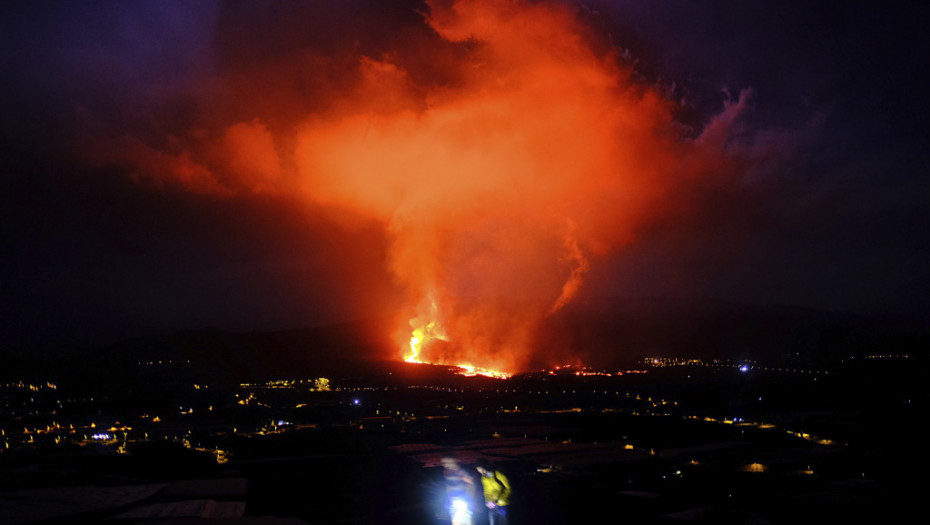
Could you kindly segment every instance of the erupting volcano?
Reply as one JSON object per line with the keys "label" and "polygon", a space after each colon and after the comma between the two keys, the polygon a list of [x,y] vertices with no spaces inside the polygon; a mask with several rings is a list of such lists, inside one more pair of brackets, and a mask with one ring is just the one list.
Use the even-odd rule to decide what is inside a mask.
{"label": "erupting volcano", "polygon": [[630,241],[634,229],[659,202],[672,175],[693,176],[699,162],[690,152],[691,144],[677,135],[670,102],[634,78],[632,67],[612,52],[597,53],[596,40],[565,5],[491,0],[464,0],[448,6],[433,1],[426,21],[439,37],[459,47],[453,82],[437,86],[421,86],[389,56],[361,60],[358,94],[346,115],[308,123],[301,135],[297,152],[302,177],[317,196],[378,218],[388,226],[392,243],[389,261],[392,272],[408,290],[417,309],[408,326],[400,327],[397,339],[405,360],[466,366],[474,370],[513,372],[524,366],[530,354],[534,330],[545,317],[573,299],[589,266],[589,256]]}
{"label": "erupting volcano", "polygon": [[[295,53],[287,64],[235,65],[230,99],[253,101],[255,114],[241,109],[237,120],[210,134],[206,123],[182,138],[172,137],[165,148],[123,137],[89,150],[96,161],[124,166],[142,183],[175,184],[190,192],[228,196],[250,194],[297,196],[309,209],[374,222],[384,229],[388,244],[386,266],[405,295],[406,313],[398,317],[394,338],[398,360],[461,366],[468,373],[499,375],[520,371],[530,362],[540,324],[576,297],[590,268],[606,253],[633,241],[638,229],[649,220],[682,208],[677,184],[726,171],[728,128],[745,104],[744,93],[698,133],[674,120],[675,103],[635,73],[633,60],[584,23],[577,6],[562,3],[501,0],[429,0],[427,13],[419,13],[420,30],[388,40],[380,51],[370,46],[328,57],[318,52]],[[318,89],[310,103],[287,90],[314,83],[279,72],[303,69],[307,77],[339,89]],[[256,93],[254,78],[261,78],[268,86]],[[347,268],[347,278],[371,269]],[[212,125],[224,119],[202,119]]]}

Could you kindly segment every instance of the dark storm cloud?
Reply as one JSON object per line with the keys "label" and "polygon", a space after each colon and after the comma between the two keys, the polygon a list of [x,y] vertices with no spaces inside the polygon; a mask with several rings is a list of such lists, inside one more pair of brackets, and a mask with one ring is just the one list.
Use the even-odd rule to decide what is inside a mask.
{"label": "dark storm cloud", "polygon": [[[182,152],[201,153],[207,170],[212,153],[197,150],[204,136],[219,137],[232,125],[259,119],[277,138],[272,147],[287,151],[292,130],[306,114],[335,110],[357,84],[359,57],[389,58],[411,76],[416,87],[454,85],[460,80],[450,63],[469,52],[469,43],[450,44],[423,23],[420,2],[7,2],[0,23],[2,169],[0,341],[108,341],[128,335],[213,325],[244,329],[301,326],[371,314],[390,305],[393,288],[382,261],[386,240],[371,224],[273,195],[237,191],[211,195],[209,188],[231,188],[239,176],[213,170],[207,190],[193,195],[162,181],[136,177],[124,166],[89,163],[74,148],[103,137],[130,155],[162,154],[168,170],[181,165]],[[930,265],[928,159],[926,58],[928,49],[921,22],[928,19],[927,6],[899,2],[881,8],[837,2],[604,2],[588,2],[585,21],[635,61],[642,76],[681,103],[676,116],[695,136],[745,89],[752,93],[723,147],[745,166],[740,177],[725,184],[693,181],[679,187],[681,209],[642,226],[633,243],[593,268],[588,294],[676,295],[700,293],[749,302],[777,302],[831,309],[930,315]],[[370,267],[367,283],[340,280],[346,266]],[[376,298],[363,313],[345,297],[361,290]]]}

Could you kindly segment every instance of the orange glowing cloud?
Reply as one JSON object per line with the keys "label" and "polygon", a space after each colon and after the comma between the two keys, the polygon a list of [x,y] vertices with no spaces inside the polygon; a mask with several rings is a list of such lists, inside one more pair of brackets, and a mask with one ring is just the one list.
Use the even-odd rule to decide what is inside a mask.
{"label": "orange glowing cloud", "polygon": [[[390,241],[386,264],[406,293],[408,309],[395,334],[398,355],[433,362],[519,371],[532,356],[534,332],[545,317],[571,301],[583,287],[585,274],[600,255],[633,241],[639,227],[678,205],[670,190],[679,182],[726,168],[726,133],[745,104],[743,95],[696,140],[683,137],[672,115],[675,104],[639,79],[620,55],[603,51],[569,4],[515,0],[431,1],[424,19],[438,48],[432,76],[415,67],[425,61],[422,43],[357,56],[350,70],[326,82],[341,89],[314,91],[313,105],[288,86],[309,84],[305,78],[281,85],[280,106],[302,112],[294,117],[282,109],[267,112],[278,117],[275,123],[241,117],[214,133],[191,133],[166,153],[133,140],[120,154],[103,155],[150,183],[180,185],[184,190],[220,195],[258,193],[300,194],[310,205],[345,210],[381,223]],[[251,85],[242,92],[261,97],[256,108],[275,105],[275,84],[258,95]],[[303,64],[327,64],[326,60],[306,53]],[[266,70],[271,81],[286,77]]]}
{"label": "orange glowing cloud", "polygon": [[419,98],[404,71],[386,59],[363,58],[355,112],[308,120],[300,131],[297,146],[297,168],[307,194],[323,202],[334,203],[377,218],[388,225],[393,244],[389,262],[395,275],[409,290],[417,316],[397,335],[401,349],[411,332],[432,323],[442,326],[442,340],[418,355],[432,361],[474,364],[508,370],[520,369],[529,355],[533,330],[546,314],[568,303],[582,286],[590,255],[631,240],[636,227],[659,201],[672,174],[683,164],[687,146],[675,136],[670,104],[649,88],[633,80],[633,72],[612,56],[598,56],[586,42],[589,37],[568,6],[492,0],[465,0],[442,6],[432,3],[427,22],[442,38],[474,46],[462,65],[458,84],[431,89]]}
{"label": "orange glowing cloud", "polygon": [[242,188],[255,192],[273,191],[276,186],[276,180],[282,170],[279,158],[274,146],[273,138],[267,127],[257,120],[235,124],[227,129],[220,140],[220,147],[216,153],[225,161],[227,171],[234,179],[230,182],[230,186]]}

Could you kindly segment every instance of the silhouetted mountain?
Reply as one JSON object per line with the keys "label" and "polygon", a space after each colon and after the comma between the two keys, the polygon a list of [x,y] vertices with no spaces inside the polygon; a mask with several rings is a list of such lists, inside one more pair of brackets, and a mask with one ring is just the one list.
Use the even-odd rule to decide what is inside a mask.
{"label": "silhouetted mountain", "polygon": [[[579,361],[587,365],[606,368],[630,366],[645,356],[746,359],[769,363],[817,365],[849,357],[882,354],[909,354],[922,359],[921,349],[930,346],[930,329],[905,319],[821,312],[797,307],[737,304],[706,298],[667,299],[651,298],[624,299],[602,298],[573,303],[549,317],[539,330],[532,369]],[[272,332],[235,333],[211,328],[161,336],[130,339],[103,349],[0,350],[0,379],[74,380],[83,384],[102,383],[134,390],[146,382],[227,384],[285,378],[369,376],[395,374],[395,380],[407,375],[447,374],[444,369],[397,367],[387,363],[398,358],[396,346],[390,339],[396,327],[392,319],[382,318],[307,329]]]}
{"label": "silhouetted mountain", "polygon": [[105,383],[112,385],[129,384],[140,381],[140,375],[171,382],[186,383],[202,382],[235,384],[245,381],[260,381],[284,377],[310,377],[356,370],[359,362],[384,359],[392,324],[383,318],[308,329],[273,332],[236,333],[213,328],[181,332],[176,334],[129,339],[105,348],[89,349],[60,348],[39,350],[17,349],[0,350],[0,379],[11,380],[29,379],[63,381],[77,381],[82,384]]}
{"label": "silhouetted mountain", "polygon": [[284,377],[309,377],[350,371],[358,366],[357,362],[383,359],[389,341],[388,337],[393,327],[386,319],[375,319],[307,329],[270,332],[235,333],[216,329],[189,331],[167,336],[136,339],[120,343],[121,351],[131,354],[136,362],[159,360],[177,363],[189,361],[190,369],[210,371],[213,381],[222,378],[231,382],[260,381]]}
{"label": "silhouetted mountain", "polygon": [[625,365],[647,356],[676,356],[692,358],[749,359],[772,363],[802,362],[812,364],[851,356],[887,353],[916,353],[930,342],[930,329],[907,319],[824,312],[790,306],[736,304],[709,298],[599,298],[571,304],[552,316],[540,330],[539,356],[552,359],[562,355],[577,355],[584,363],[595,366],[612,366]]}

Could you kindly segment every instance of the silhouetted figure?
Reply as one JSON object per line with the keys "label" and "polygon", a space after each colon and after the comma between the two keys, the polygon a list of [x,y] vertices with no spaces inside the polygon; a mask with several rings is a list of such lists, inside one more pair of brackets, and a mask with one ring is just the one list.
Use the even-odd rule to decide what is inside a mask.
{"label": "silhouetted figure", "polygon": [[446,508],[452,525],[472,525],[474,494],[474,481],[471,477],[461,466],[456,458],[451,456],[446,456],[441,459],[446,491]]}
{"label": "silhouetted figure", "polygon": [[482,458],[478,462],[476,469],[481,476],[485,503],[487,508],[490,525],[507,525],[508,521],[509,503],[511,492],[510,483],[506,476],[492,465],[488,460]]}

